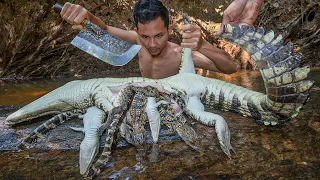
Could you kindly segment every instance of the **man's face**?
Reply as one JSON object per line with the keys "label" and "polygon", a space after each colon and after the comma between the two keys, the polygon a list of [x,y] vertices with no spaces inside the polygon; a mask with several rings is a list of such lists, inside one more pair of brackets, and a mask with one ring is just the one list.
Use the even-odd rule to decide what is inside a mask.
{"label": "man's face", "polygon": [[138,23],[138,27],[135,29],[143,46],[147,49],[150,54],[150,55],[155,57],[159,55],[167,44],[169,33],[167,28],[164,23],[165,22],[159,16],[158,18],[145,24]]}

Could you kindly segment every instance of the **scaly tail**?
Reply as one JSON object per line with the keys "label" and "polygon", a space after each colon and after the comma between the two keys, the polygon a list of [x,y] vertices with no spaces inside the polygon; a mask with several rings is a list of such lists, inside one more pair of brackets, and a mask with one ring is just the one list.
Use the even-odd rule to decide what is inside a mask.
{"label": "scaly tail", "polygon": [[133,142],[136,147],[140,147],[139,148],[144,146],[146,142],[146,136],[144,126],[145,123],[142,118],[141,118],[145,110],[146,105],[147,101],[147,98],[144,93],[140,91],[136,91],[136,93],[133,98],[130,110],[129,110],[132,121],[133,130],[132,135],[133,133]]}
{"label": "scaly tail", "polygon": [[253,26],[249,27],[236,25],[234,27],[227,25],[224,32],[221,36],[226,40],[246,50],[256,62],[263,78],[266,90],[266,94],[259,93],[226,83],[221,82],[207,86],[207,92],[203,96],[202,101],[209,106],[217,106],[224,110],[232,110],[239,113],[253,117],[259,123],[263,123],[266,125],[274,125],[294,117],[298,115],[300,110],[306,101],[309,95],[309,91],[315,83],[310,80],[305,80],[310,70],[308,66],[300,68],[301,57],[302,53],[293,54],[293,46],[292,41],[284,45],[283,40],[281,35],[275,38],[274,32],[270,31],[265,34],[264,29],[258,27],[257,32]]}
{"label": "scaly tail", "polygon": [[[138,90],[135,94],[132,101],[130,110],[129,110],[132,121],[132,130],[133,144],[136,148],[136,158],[138,162],[138,163],[142,163],[143,158],[144,158],[146,152],[145,148],[146,140],[146,134],[144,126],[147,119],[148,118],[144,118],[143,114],[145,110],[147,101],[147,98],[143,92]],[[141,89],[144,90],[141,87],[137,89]]]}
{"label": "scaly tail", "polygon": [[78,117],[79,115],[83,113],[83,111],[79,110],[74,110],[70,111],[64,112],[53,117],[48,120],[44,123],[39,126],[35,129],[29,134],[25,137],[17,147],[19,149],[23,149],[27,143],[30,143],[41,135],[50,130],[55,128],[58,124],[61,124],[68,120]]}
{"label": "scaly tail", "polygon": [[93,174],[89,174],[89,176],[94,176],[100,173],[104,165],[108,162],[110,157],[112,144],[114,139],[114,134],[116,130],[118,124],[121,119],[121,115],[119,115],[120,111],[122,111],[122,109],[121,107],[117,107],[113,109],[112,109],[108,116],[108,119],[106,120],[110,120],[112,121],[110,124],[108,129],[107,130],[106,143],[102,153],[101,154],[98,160],[92,165]]}

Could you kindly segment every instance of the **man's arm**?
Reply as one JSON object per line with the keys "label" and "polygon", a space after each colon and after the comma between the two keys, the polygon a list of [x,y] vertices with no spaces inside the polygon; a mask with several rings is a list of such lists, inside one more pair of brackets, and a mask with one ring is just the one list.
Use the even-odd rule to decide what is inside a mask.
{"label": "man's arm", "polygon": [[228,74],[231,74],[238,71],[238,67],[236,63],[232,60],[230,54],[225,51],[214,46],[208,42],[204,40],[203,39],[203,44],[198,51],[193,51],[193,59],[196,67],[212,71],[217,72]]}
{"label": "man's arm", "polygon": [[[195,51],[199,51],[201,53],[193,53],[195,65],[201,68],[224,73],[229,74],[237,71],[237,65],[232,61],[230,56],[224,51],[215,47],[209,43],[203,40],[200,27],[193,25],[184,25],[182,28],[182,37],[183,39],[181,45],[183,47],[188,47]],[[233,24],[246,25],[252,25],[256,19],[258,15],[259,10],[262,5],[264,0],[234,0],[228,7],[224,12],[223,20],[220,29],[217,34],[222,34],[224,25],[228,24],[235,25]]]}
{"label": "man's arm", "polygon": [[104,29],[110,34],[123,40],[136,44],[137,42],[137,35],[135,31],[129,31],[114,27],[110,26],[108,26],[99,18],[94,15],[82,6],[76,4],[72,4],[68,2],[66,3],[65,3],[62,10],[60,14],[62,18],[68,22],[73,25],[72,28],[81,30],[84,27],[80,24],[86,19],[95,24],[101,28]]}
{"label": "man's arm", "polygon": [[246,25],[248,26],[253,24],[257,17],[259,12],[259,10],[262,5],[264,1],[265,0],[234,0],[227,8],[224,12],[223,19],[219,30],[217,34],[222,34],[224,27],[224,25],[229,24],[233,25],[237,24],[242,25]]}
{"label": "man's arm", "polygon": [[191,48],[193,51],[193,59],[196,67],[199,67],[204,69],[227,74],[232,74],[238,70],[236,63],[232,60],[230,55],[225,51],[214,46],[202,38],[201,29],[198,25],[189,24],[182,27],[182,37],[183,39],[181,45],[183,47]]}

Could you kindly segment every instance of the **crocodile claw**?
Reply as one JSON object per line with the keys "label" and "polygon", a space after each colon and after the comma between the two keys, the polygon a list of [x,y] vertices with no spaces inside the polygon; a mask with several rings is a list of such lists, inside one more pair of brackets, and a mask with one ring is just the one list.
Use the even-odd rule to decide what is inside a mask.
{"label": "crocodile claw", "polygon": [[68,127],[74,131],[79,132],[85,133],[84,132],[84,128],[82,127],[79,128],[75,127]]}
{"label": "crocodile claw", "polygon": [[231,147],[230,138],[230,131],[226,122],[223,117],[220,116],[220,118],[216,118],[216,121],[215,128],[220,145],[221,148],[226,155],[230,158],[231,158],[231,154],[230,151],[231,149],[234,153],[235,152],[232,146]]}

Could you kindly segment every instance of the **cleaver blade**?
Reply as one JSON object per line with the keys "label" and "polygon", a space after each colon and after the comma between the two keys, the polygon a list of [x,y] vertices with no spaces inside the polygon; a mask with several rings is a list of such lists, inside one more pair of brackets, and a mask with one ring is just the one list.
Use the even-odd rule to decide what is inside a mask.
{"label": "cleaver blade", "polygon": [[[126,64],[135,57],[141,48],[141,45],[133,44],[118,38],[110,34],[103,29],[87,20],[84,20],[83,23],[84,29],[82,29],[72,41],[71,44],[101,60],[111,65],[116,66],[122,66]],[[55,4],[54,9],[61,12],[63,6],[59,4]]]}

